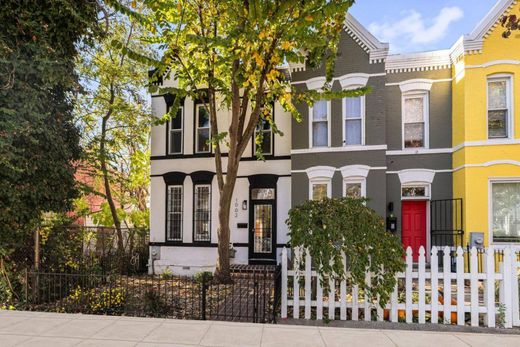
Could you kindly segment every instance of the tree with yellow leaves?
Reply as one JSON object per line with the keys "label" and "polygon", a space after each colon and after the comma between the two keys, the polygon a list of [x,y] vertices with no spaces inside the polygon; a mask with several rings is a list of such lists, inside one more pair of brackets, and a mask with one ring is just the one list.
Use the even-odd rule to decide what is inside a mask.
{"label": "tree with yellow leaves", "polygon": [[[156,87],[155,91],[172,94],[176,97],[167,117],[175,117],[181,100],[185,96],[205,100],[212,126],[210,140],[213,149],[219,193],[218,260],[215,277],[220,282],[230,282],[229,251],[230,232],[229,221],[231,202],[241,158],[260,121],[269,122],[275,134],[282,135],[270,117],[272,105],[276,101],[298,121],[301,117],[294,105],[303,102],[312,105],[316,100],[365,94],[366,89],[333,93],[330,89],[340,33],[344,28],[345,16],[355,0],[142,0],[146,8],[145,15],[136,13],[132,8],[121,6],[114,0],[114,6],[118,6],[119,10],[144,25],[153,33],[148,40],[163,52],[162,57],[158,62],[140,55],[128,52],[134,59],[151,62],[156,68],[155,78],[174,78],[179,84],[175,87]],[[327,79],[321,91],[297,91],[283,72],[282,67],[289,63],[304,63],[311,67],[325,66]],[[222,107],[230,108],[231,120],[228,129],[218,129],[217,110]],[[226,169],[222,159],[222,146],[228,146]],[[261,138],[256,138],[256,143],[261,143]],[[261,153],[256,154],[262,160]]]}

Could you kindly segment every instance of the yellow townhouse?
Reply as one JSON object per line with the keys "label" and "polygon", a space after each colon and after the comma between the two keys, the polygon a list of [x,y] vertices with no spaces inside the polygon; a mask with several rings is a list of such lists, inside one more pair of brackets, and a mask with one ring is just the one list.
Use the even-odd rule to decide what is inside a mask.
{"label": "yellow townhouse", "polygon": [[520,243],[520,34],[520,30],[513,30],[508,38],[504,37],[505,28],[502,22],[504,16],[517,15],[520,19],[520,3],[516,0],[500,0],[477,26],[472,33],[463,37],[453,46],[451,54],[453,69],[452,93],[453,97],[453,137],[453,193],[454,197],[463,199],[465,240],[464,244],[471,241],[472,236],[481,239],[484,245]]}

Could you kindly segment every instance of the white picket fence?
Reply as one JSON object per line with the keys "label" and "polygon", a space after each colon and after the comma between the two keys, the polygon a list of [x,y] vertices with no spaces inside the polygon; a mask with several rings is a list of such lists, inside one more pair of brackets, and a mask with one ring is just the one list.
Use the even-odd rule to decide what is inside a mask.
{"label": "white picket fence", "polygon": [[[294,249],[292,259],[292,269],[288,268],[289,261],[288,250],[284,248],[282,254],[282,296],[281,317],[299,319],[313,319],[322,320],[325,312],[328,320],[359,320],[362,314],[365,321],[371,321],[373,316],[379,321],[388,320],[392,322],[402,321],[435,324],[439,322],[450,324],[493,327],[500,326],[507,328],[520,325],[518,275],[520,264],[517,260],[517,249],[507,248],[498,249],[491,247],[480,253],[474,248],[470,250],[469,263],[464,261],[465,257],[463,248],[456,249],[456,271],[452,273],[452,250],[448,247],[441,250],[433,246],[429,257],[425,255],[425,250],[422,246],[419,251],[418,262],[414,265],[411,247],[406,250],[406,272],[396,274],[398,282],[387,305],[383,308],[363,294],[356,285],[349,285],[350,281],[329,279],[329,292],[325,294],[320,281],[319,274],[311,268],[312,260],[308,252],[303,258],[301,250]],[[370,284],[370,273],[366,273],[366,283]],[[443,267],[438,265],[441,256]]]}

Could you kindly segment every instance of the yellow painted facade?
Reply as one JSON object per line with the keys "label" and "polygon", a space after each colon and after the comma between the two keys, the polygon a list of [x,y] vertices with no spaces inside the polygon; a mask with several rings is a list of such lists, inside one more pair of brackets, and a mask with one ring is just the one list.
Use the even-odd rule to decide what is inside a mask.
{"label": "yellow painted facade", "polygon": [[[509,39],[503,39],[502,34],[503,30],[500,25],[492,29],[484,39],[481,52],[466,52],[459,57],[453,67],[453,149],[453,190],[454,198],[462,198],[464,203],[464,225],[466,244],[472,231],[485,233],[484,242],[486,246],[493,242],[490,221],[490,181],[504,179],[520,180],[520,32],[514,32]],[[512,89],[512,133],[509,138],[499,139],[488,139],[488,119],[487,82],[489,77],[497,74],[510,76]],[[520,14],[520,4],[516,3],[510,13]]]}

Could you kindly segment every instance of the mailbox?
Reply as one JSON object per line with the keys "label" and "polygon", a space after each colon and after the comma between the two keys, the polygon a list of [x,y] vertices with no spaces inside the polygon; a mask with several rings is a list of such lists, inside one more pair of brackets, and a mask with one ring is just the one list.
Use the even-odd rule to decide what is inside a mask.
{"label": "mailbox", "polygon": [[387,227],[387,231],[394,232],[398,231],[397,230],[397,218],[392,214],[391,214],[387,217],[386,221]]}
{"label": "mailbox", "polygon": [[393,202],[389,202],[387,208],[387,209],[389,213],[387,217],[386,222],[387,231],[394,232],[398,231],[397,230],[397,218],[393,215],[394,206]]}

